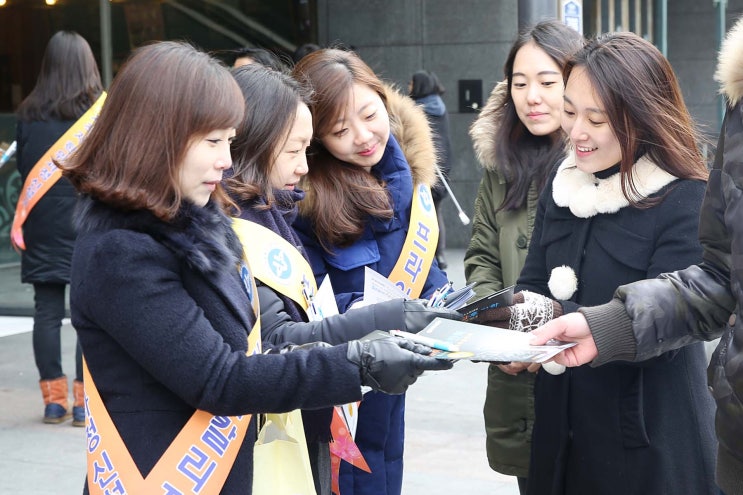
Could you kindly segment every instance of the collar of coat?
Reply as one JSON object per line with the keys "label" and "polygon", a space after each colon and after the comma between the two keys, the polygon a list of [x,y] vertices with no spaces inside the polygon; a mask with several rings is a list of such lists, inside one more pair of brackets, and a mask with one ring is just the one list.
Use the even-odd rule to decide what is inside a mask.
{"label": "collar of coat", "polygon": [[211,274],[222,272],[226,269],[233,269],[242,258],[242,247],[231,226],[231,220],[212,201],[202,208],[185,201],[174,219],[170,222],[164,222],[147,210],[124,211],[85,196],[81,201],[76,218],[76,226],[80,235],[92,232],[103,232],[116,229],[127,229],[147,234],[164,245],[193,269],[204,274]]}
{"label": "collar of coat", "polygon": [[494,137],[497,130],[502,119],[504,111],[503,103],[507,96],[507,81],[503,80],[497,84],[492,91],[485,105],[482,109],[477,118],[470,127],[469,133],[473,142],[473,146],[477,160],[486,170],[495,171],[497,167],[496,156],[497,143]]}
{"label": "collar of coat", "polygon": [[[604,179],[598,178],[593,174],[581,171],[575,166],[575,154],[571,151],[559,167],[553,182],[553,199],[558,206],[568,207],[573,214],[580,218],[588,218],[601,213],[614,213],[629,205],[629,199],[622,193],[621,180],[621,174],[617,173]],[[657,192],[677,178],[663,170],[643,155],[632,167],[632,177],[636,190],[634,194],[627,186],[627,192],[635,201],[639,201]]]}
{"label": "collar of coat", "polygon": [[715,80],[720,83],[721,91],[733,106],[737,104],[743,96],[743,58],[740,53],[743,53],[743,17],[736,22],[736,23],[728,32],[724,41],[722,42],[718,59],[718,65],[714,77]]}

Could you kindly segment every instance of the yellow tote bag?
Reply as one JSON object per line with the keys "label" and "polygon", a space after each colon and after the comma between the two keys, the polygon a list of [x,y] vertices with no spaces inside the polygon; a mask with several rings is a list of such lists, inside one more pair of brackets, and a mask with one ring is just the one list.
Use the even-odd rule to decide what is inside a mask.
{"label": "yellow tote bag", "polygon": [[295,410],[288,413],[274,414],[266,414],[266,421],[258,436],[254,449],[254,462],[253,495],[316,495],[302,422],[300,410]]}

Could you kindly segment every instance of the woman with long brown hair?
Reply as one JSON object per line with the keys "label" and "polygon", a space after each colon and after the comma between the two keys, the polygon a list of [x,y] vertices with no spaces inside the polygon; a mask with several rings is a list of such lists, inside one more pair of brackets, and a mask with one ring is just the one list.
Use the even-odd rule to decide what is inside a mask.
{"label": "woman with long brown hair", "polygon": [[[298,63],[293,72],[296,78],[314,89],[315,95],[310,106],[313,118],[314,138],[308,161],[309,171],[302,185],[307,194],[300,204],[300,218],[294,223],[306,249],[316,277],[320,281],[328,274],[342,313],[362,301],[365,268],[370,268],[393,281],[411,298],[427,297],[448,282],[445,273],[439,269],[434,257],[438,230],[430,188],[436,181],[435,155],[431,133],[424,113],[411,99],[386,86],[355,53],[334,49],[324,49],[309,54]],[[344,495],[373,494],[399,494],[401,490],[404,431],[404,397],[368,393],[360,405],[355,439],[371,470],[370,474],[348,464],[341,464],[340,490]]]}

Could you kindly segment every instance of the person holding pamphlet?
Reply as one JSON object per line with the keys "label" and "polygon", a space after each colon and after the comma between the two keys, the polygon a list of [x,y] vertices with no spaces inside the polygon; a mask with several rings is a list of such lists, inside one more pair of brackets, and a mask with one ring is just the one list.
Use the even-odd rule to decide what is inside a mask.
{"label": "person holding pamphlet", "polygon": [[[11,230],[11,242],[21,255],[21,282],[34,284],[34,317],[32,339],[35,362],[40,376],[39,382],[45,406],[43,422],[59,424],[70,417],[68,379],[62,368],[61,329],[66,310],[65,294],[70,278],[70,266],[75,238],[72,216],[77,198],[74,188],[53,163],[52,158],[60,159],[70,154],[84,137],[93,123],[105,96],[95,58],[87,41],[77,33],[70,31],[58,31],[49,40],[42,60],[40,72],[35,87],[17,108],[17,151],[16,162],[23,184]],[[75,376],[73,384],[72,426],[85,426],[82,361],[80,349],[77,345],[75,357]]]}
{"label": "person holding pamphlet", "polygon": [[[743,495],[743,434],[741,392],[743,384],[743,369],[740,365],[743,330],[743,291],[741,287],[741,219],[741,171],[743,123],[743,81],[740,76],[743,65],[743,19],[739,18],[721,45],[715,77],[726,100],[726,114],[721,128],[713,167],[711,171],[701,212],[699,235],[703,248],[703,262],[677,271],[663,274],[655,279],[635,282],[619,287],[608,304],[582,308],[578,311],[553,320],[534,332],[535,342],[540,343],[555,338],[578,344],[556,358],[561,364],[574,367],[589,364],[598,369],[629,361],[640,367],[673,350],[701,340],[710,341],[720,337],[720,341],[713,355],[707,372],[710,391],[717,404],[715,424],[718,442],[716,477],[720,495]],[[690,437],[700,435],[693,425],[686,429],[677,429],[675,435]],[[685,413],[684,403],[678,403],[667,417]],[[682,452],[668,452],[669,460]],[[683,488],[683,493],[693,493],[691,488]]]}
{"label": "person holding pamphlet", "polygon": [[393,394],[403,393],[424,370],[450,368],[453,364],[427,356],[432,349],[400,340],[357,340],[331,347],[318,346],[281,353],[282,348],[262,344],[258,294],[245,249],[223,209],[228,201],[220,182],[232,163],[230,145],[243,118],[245,103],[237,81],[219,61],[185,43],[164,41],[145,45],[135,50],[117,73],[97,121],[74,155],[59,166],[82,196],[76,221],[78,232],[71,267],[71,313],[84,355],[88,475],[83,493],[169,493],[252,494],[254,449],[262,413],[326,407],[361,399],[363,386]]}
{"label": "person holding pamphlet", "polygon": [[[310,92],[288,75],[253,63],[231,71],[245,98],[245,115],[231,144],[233,165],[224,182],[227,191],[238,206],[235,223],[239,233],[249,240],[251,248],[246,253],[256,279],[260,305],[262,335],[264,340],[277,345],[287,342],[303,345],[313,345],[319,341],[332,345],[362,338],[375,330],[401,329],[416,333],[437,317],[461,318],[457,311],[440,308],[430,308],[421,300],[396,299],[366,306],[316,321],[311,311],[312,293],[316,292],[314,276],[299,239],[290,226],[297,213],[297,204],[305,195],[296,185],[308,170],[306,153],[312,137],[312,119],[308,105]],[[332,485],[330,459],[331,423],[333,408],[301,411],[317,495],[330,495]],[[338,437],[332,446],[343,445]],[[310,285],[309,293],[302,290],[304,285]]]}
{"label": "person holding pamphlet", "polygon": [[[523,30],[511,48],[504,66],[505,80],[497,84],[470,130],[476,156],[484,170],[475,205],[472,235],[464,260],[465,275],[468,282],[476,282],[475,291],[480,298],[514,284],[523,265],[531,238],[539,193],[545,187],[550,171],[565,155],[565,137],[561,127],[563,92],[562,69],[570,55],[580,48],[583,40],[578,32],[558,20],[546,20]],[[518,477],[520,494],[525,495],[529,463],[532,426],[534,421],[533,396],[535,374],[526,370],[505,363],[489,365],[484,415],[487,455],[490,467],[495,471]]]}
{"label": "person holding pamphlet", "polygon": [[[571,314],[581,307],[609,302],[617,287],[702,261],[697,235],[700,209],[708,173],[698,136],[670,63],[653,44],[632,33],[608,33],[591,40],[569,60],[563,72],[565,83],[562,125],[570,140],[570,152],[551,175],[540,201],[528,257],[517,282],[514,306],[492,310],[491,324],[530,331],[562,312]],[[718,494],[713,475],[716,446],[713,421],[714,404],[705,386],[706,356],[702,342],[658,355],[641,363],[617,362],[597,368],[582,366],[555,375],[539,370],[535,387],[535,421],[527,492],[534,495],[565,494],[637,495],[667,493]]]}
{"label": "person holding pamphlet", "polygon": [[[430,191],[436,180],[436,160],[431,132],[424,112],[409,98],[386,86],[355,53],[336,49],[323,49],[311,53],[298,62],[293,71],[297,79],[316,91],[310,107],[313,121],[314,139],[308,159],[309,171],[302,183],[308,195],[299,205],[300,215],[294,225],[309,257],[316,278],[319,282],[329,273],[341,313],[345,312],[362,299],[365,268],[370,268],[391,280],[410,298],[429,298],[436,289],[447,284],[448,279],[435,260],[438,232],[437,218]],[[346,463],[341,463],[340,492],[344,495],[399,495],[401,491],[404,435],[404,397],[373,393],[366,394],[359,408],[356,441],[372,472],[368,473]]]}

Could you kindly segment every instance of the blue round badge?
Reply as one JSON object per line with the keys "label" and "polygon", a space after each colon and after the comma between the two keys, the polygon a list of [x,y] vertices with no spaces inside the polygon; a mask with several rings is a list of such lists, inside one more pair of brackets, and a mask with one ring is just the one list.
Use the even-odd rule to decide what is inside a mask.
{"label": "blue round badge", "polygon": [[269,251],[267,255],[268,266],[274,275],[281,280],[285,280],[289,279],[292,273],[292,268],[290,259],[283,249],[279,248],[274,248]]}
{"label": "blue round badge", "polygon": [[422,205],[426,212],[430,212],[433,206],[432,197],[428,188],[425,185],[421,184],[418,187],[418,193],[421,201],[421,205]]}
{"label": "blue round badge", "polygon": [[252,304],[253,298],[253,291],[252,286],[253,286],[250,272],[246,264],[242,263],[240,271],[240,276],[242,280],[247,293],[249,299]]}

